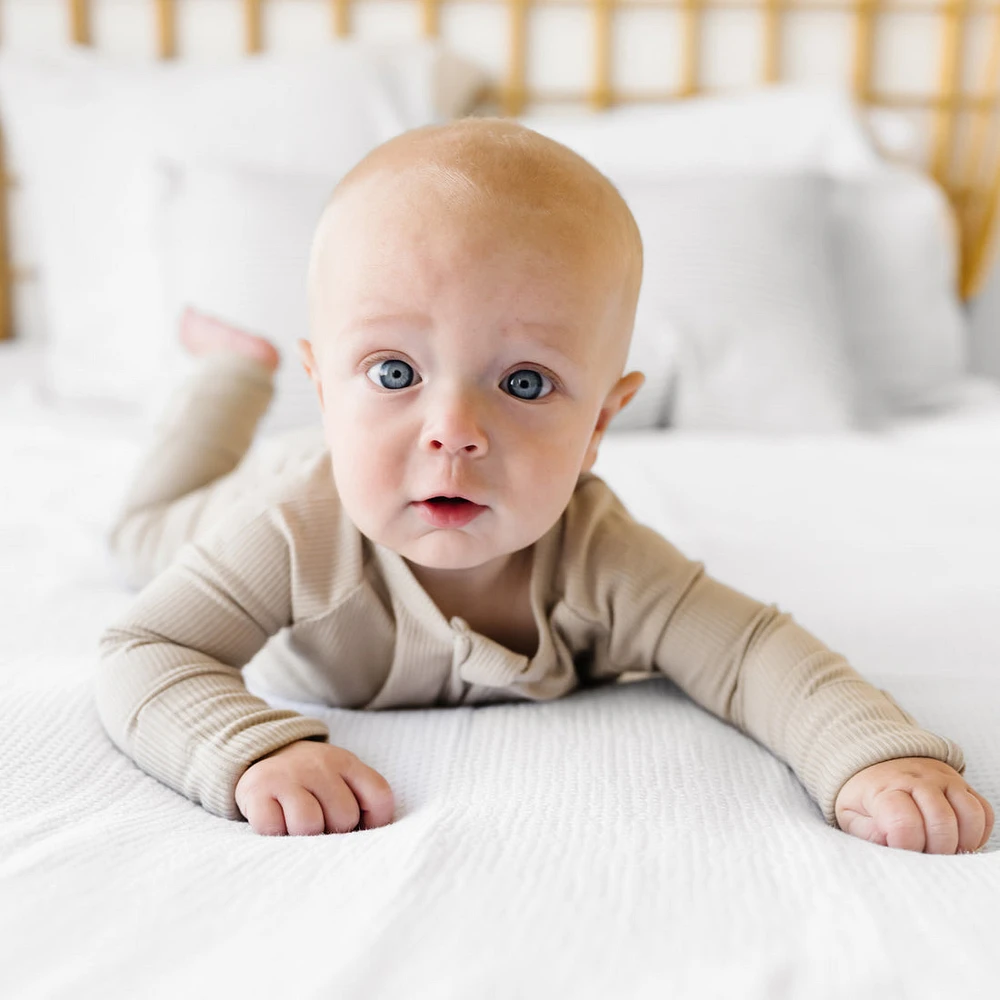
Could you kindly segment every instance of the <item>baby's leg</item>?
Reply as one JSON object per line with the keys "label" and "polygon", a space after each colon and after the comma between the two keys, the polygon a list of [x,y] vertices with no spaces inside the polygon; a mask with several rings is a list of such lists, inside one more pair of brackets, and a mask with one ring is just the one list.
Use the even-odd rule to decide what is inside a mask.
{"label": "baby's leg", "polygon": [[157,426],[152,445],[138,467],[109,534],[109,543],[130,584],[140,587],[167,566],[180,548],[255,487],[252,478],[238,469],[251,444],[256,427],[273,396],[273,371],[278,362],[277,352],[268,342],[196,314],[185,314],[180,338],[189,352],[197,356],[197,365],[190,379],[171,400]]}

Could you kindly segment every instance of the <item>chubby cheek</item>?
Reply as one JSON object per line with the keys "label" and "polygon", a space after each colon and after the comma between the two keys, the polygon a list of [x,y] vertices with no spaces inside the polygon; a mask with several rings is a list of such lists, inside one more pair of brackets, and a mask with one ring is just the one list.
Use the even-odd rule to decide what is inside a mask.
{"label": "chubby cheek", "polygon": [[512,483],[516,483],[518,500],[526,519],[545,523],[545,529],[559,517],[572,495],[578,478],[589,435],[583,435],[579,428],[551,428],[545,433],[535,434],[522,441],[512,450],[506,464]]}
{"label": "chubby cheek", "polygon": [[356,525],[368,535],[377,535],[386,515],[397,504],[404,478],[406,445],[402,435],[387,421],[364,411],[364,407],[350,406],[346,397],[337,405],[327,407],[324,419],[325,438],[330,451],[336,485],[347,512]]}

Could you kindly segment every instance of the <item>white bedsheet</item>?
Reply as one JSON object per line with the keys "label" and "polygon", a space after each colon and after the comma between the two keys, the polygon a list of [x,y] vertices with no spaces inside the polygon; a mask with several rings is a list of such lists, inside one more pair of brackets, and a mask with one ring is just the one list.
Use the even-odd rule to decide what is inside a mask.
{"label": "white bedsheet", "polygon": [[[876,998],[886,1000],[995,997],[1000,991],[1000,837],[977,856],[933,857],[876,847],[829,828],[787,767],[751,740],[702,711],[664,680],[590,691],[550,704],[364,714],[320,709],[336,738],[386,775],[397,794],[397,818],[389,828],[336,837],[267,839],[206,813],[136,769],[105,738],[92,705],[91,676],[99,631],[131,601],[103,551],[102,532],[138,453],[143,429],[113,414],[67,414],[41,407],[27,392],[7,391],[0,410],[0,997],[276,997],[493,997]],[[971,385],[967,404],[953,416],[901,426],[886,436],[780,439],[633,434],[607,440],[599,468],[639,518],[656,526],[721,579],[792,612],[929,726],[964,745],[970,781],[1000,808],[1000,528],[1000,393]]]}

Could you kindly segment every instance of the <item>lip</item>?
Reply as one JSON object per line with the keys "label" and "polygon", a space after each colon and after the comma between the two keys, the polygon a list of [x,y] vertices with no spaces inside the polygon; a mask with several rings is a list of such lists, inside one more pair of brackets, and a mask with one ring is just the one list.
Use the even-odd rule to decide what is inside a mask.
{"label": "lip", "polygon": [[458,497],[457,499],[463,502],[447,503],[441,502],[433,503],[428,500],[414,502],[412,505],[427,522],[438,528],[461,528],[468,524],[489,508]]}

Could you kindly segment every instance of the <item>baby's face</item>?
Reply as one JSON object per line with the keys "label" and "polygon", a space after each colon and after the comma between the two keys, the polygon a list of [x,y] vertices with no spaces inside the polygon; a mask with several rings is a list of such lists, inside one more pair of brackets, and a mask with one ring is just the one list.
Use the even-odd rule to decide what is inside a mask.
{"label": "baby's face", "polygon": [[532,544],[554,524],[567,506],[580,473],[592,464],[603,427],[643,381],[638,374],[620,381],[623,297],[616,269],[567,231],[530,212],[474,212],[432,192],[399,191],[378,197],[353,191],[336,210],[335,233],[317,255],[313,317],[315,354],[301,341],[304,362],[319,391],[335,481],[347,514],[363,534],[421,566],[452,570],[479,566]]}

